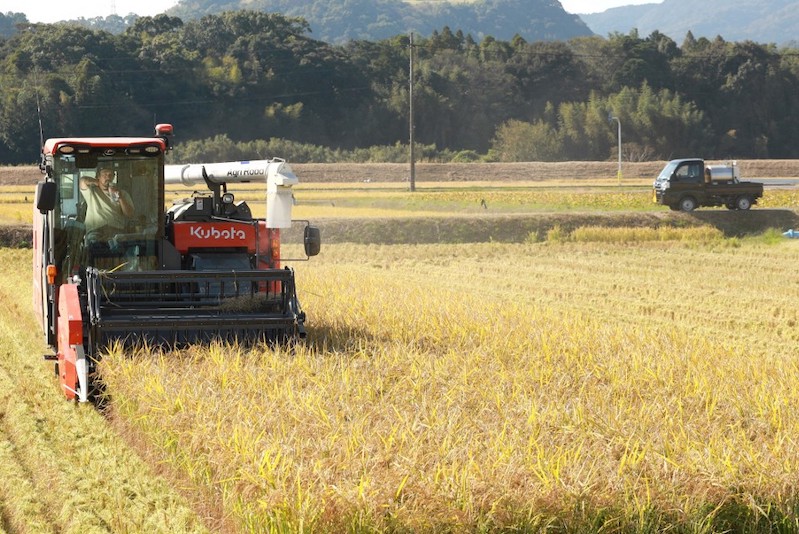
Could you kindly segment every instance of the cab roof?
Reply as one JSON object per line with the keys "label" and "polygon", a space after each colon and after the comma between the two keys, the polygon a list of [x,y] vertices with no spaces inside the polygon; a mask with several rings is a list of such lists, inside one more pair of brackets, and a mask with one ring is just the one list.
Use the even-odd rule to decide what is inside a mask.
{"label": "cab roof", "polygon": [[693,158],[684,158],[674,159],[670,161],[670,163],[674,163],[693,162],[701,162],[705,161],[701,158],[697,158],[695,157]]}
{"label": "cab roof", "polygon": [[158,137],[100,137],[82,138],[77,137],[73,138],[53,138],[46,140],[42,150],[45,155],[51,155],[58,151],[59,148],[66,145],[93,149],[114,148],[123,148],[139,146],[154,145],[158,146],[162,152],[167,150],[168,147],[165,139]]}

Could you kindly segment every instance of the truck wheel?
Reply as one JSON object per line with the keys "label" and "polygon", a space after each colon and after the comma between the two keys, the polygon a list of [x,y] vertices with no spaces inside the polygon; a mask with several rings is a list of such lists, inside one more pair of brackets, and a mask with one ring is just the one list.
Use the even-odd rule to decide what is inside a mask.
{"label": "truck wheel", "polygon": [[752,201],[750,197],[745,195],[737,198],[736,205],[737,209],[742,210],[749,210],[752,205]]}
{"label": "truck wheel", "polygon": [[686,212],[690,212],[697,208],[697,201],[692,197],[685,197],[680,200],[679,204],[680,210]]}

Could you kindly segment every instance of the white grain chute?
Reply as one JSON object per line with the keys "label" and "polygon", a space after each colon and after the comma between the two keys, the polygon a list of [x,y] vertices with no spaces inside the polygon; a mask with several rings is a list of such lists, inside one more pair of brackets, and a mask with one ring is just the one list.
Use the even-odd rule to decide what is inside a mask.
{"label": "white grain chute", "polygon": [[285,160],[276,158],[271,160],[263,160],[197,164],[166,165],[164,169],[166,184],[180,184],[188,186],[210,183],[215,184],[242,183],[264,180],[266,184],[266,224],[268,228],[291,228],[293,197],[291,187],[300,182]]}

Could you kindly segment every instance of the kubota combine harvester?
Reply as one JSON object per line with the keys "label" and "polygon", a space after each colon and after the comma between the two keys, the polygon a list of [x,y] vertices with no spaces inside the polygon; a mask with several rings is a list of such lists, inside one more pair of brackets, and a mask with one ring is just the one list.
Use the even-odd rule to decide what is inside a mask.
{"label": "kubota combine harvester", "polygon": [[[305,336],[304,315],[297,299],[293,269],[281,268],[280,230],[291,227],[292,187],[298,180],[284,160],[165,166],[164,158],[170,147],[171,125],[157,125],[154,137],[54,138],[43,143],[41,168],[46,177],[36,186],[33,234],[34,260],[33,270],[34,308],[47,342],[56,354],[45,357],[54,360],[61,387],[68,398],[86,402],[91,396],[96,366],[102,350],[111,343],[181,346],[215,340],[251,342],[290,342]],[[254,218],[246,202],[238,201],[227,190],[227,183],[266,181],[267,219]],[[165,184],[206,185],[209,190],[165,208]],[[305,222],[304,242],[306,258],[320,252],[319,230]],[[121,213],[125,223],[98,227],[97,218],[106,213]],[[101,180],[101,168],[112,177]],[[87,192],[95,186],[95,199]]]}

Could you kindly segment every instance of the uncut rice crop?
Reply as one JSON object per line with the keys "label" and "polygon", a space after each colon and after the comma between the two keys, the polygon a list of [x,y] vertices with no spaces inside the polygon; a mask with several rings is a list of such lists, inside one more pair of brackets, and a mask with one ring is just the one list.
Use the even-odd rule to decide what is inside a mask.
{"label": "uncut rice crop", "polygon": [[[339,206],[416,211],[422,209],[430,211],[462,213],[464,209],[479,212],[487,210],[502,212],[581,209],[596,210],[639,210],[652,208],[651,195],[648,190],[615,190],[611,188],[557,188],[547,189],[539,187],[525,188],[512,186],[479,188],[457,187],[434,189],[419,188],[417,192],[376,190],[370,191],[348,192],[330,201]],[[322,198],[329,198],[330,192],[313,193],[309,191],[306,196],[312,197],[317,193]]]}
{"label": "uncut rice crop", "polygon": [[758,201],[758,206],[765,208],[779,208],[794,209],[799,208],[799,191],[793,189],[767,189],[764,193],[763,197]]}
{"label": "uncut rice crop", "polygon": [[725,236],[719,229],[707,226],[701,226],[690,228],[680,228],[667,226],[659,227],[609,227],[586,226],[579,227],[563,238],[579,242],[639,243],[649,241],[685,241],[698,242],[719,241]]}
{"label": "uncut rice crop", "polygon": [[728,247],[715,242],[646,241],[637,245],[589,242],[417,246],[333,245],[298,271],[298,285],[309,320],[309,343],[290,349],[217,346],[174,353],[111,353],[102,364],[117,417],[181,474],[183,483],[210,494],[243,531],[395,530],[410,531],[520,529],[613,530],[768,530],[797,524],[799,368],[796,363],[798,285],[785,277],[799,258],[799,250],[790,241],[771,246],[751,241]]}

